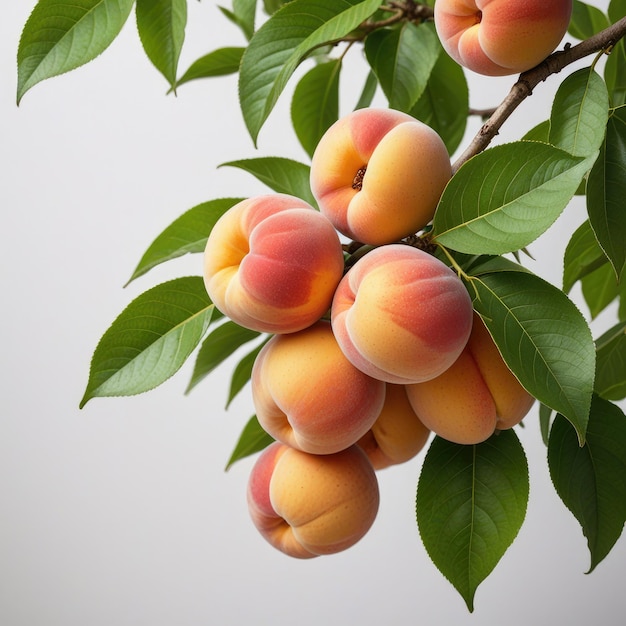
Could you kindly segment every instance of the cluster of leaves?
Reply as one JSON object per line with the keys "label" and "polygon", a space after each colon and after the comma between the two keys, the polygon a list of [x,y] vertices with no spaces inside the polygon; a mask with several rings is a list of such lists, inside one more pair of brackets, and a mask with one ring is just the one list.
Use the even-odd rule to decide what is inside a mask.
{"label": "cluster of leaves", "polygon": [[[437,245],[437,255],[458,271],[507,364],[540,405],[540,424],[546,442],[549,470],[557,492],[579,522],[588,542],[592,569],[610,552],[626,522],[626,417],[616,403],[626,397],[626,212],[626,49],[622,39],[613,46],[601,76],[592,65],[569,74],[561,81],[549,118],[515,142],[489,148],[461,164],[444,192],[431,228],[420,236]],[[40,0],[25,26],[18,50],[18,101],[37,82],[86,63],[109,46],[135,6],[138,31],[147,56],[175,90],[188,81],[238,73],[241,112],[253,142],[298,67],[307,67],[293,90],[291,124],[309,157],[325,130],[338,118],[342,69],[347,53],[365,53],[363,88],[353,108],[369,106],[380,89],[391,108],[405,111],[436,129],[452,155],[462,142],[470,109],[466,73],[443,52],[432,23],[432,1],[384,3],[380,0],[264,0],[265,21],[257,28],[257,0],[233,0],[232,9],[221,8],[223,15],[243,32],[247,45],[216,49],[196,61],[179,77],[178,66],[187,20],[187,0]],[[525,516],[529,489],[525,454],[515,432],[507,430],[476,446],[460,446],[435,437],[425,457],[417,490],[417,520],[422,540],[437,567],[455,586],[471,611],[476,588],[491,572],[517,534]],[[178,278],[153,287],[132,301],[104,334],[94,353],[82,406],[91,398],[142,393],[166,381],[197,350],[189,391],[237,351],[248,346],[233,370],[226,408],[248,382],[255,357],[268,336],[242,328],[224,317],[208,299],[201,276]],[[186,211],[150,244],[128,282],[162,263],[188,253],[201,253],[215,220],[242,198],[211,199]],[[522,266],[519,253],[548,230],[577,193],[586,196],[587,216],[565,247],[563,285],[554,286]],[[298,196],[315,205],[309,186],[309,165],[282,156],[225,162],[251,174],[274,191]],[[607,13],[576,0],[569,34],[583,41],[625,16],[626,0],[611,0]],[[617,301],[617,323],[594,341],[589,324],[567,295],[578,282],[592,318]],[[253,417],[246,424],[228,465],[263,448],[270,440]]]}

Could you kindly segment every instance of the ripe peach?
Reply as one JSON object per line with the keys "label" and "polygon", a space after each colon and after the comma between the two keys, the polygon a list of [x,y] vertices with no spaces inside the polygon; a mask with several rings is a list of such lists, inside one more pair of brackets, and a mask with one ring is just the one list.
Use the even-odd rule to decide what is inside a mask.
{"label": "ripe peach", "polygon": [[404,386],[387,383],[385,401],[383,408],[376,421],[369,431],[358,441],[359,446],[366,452],[374,468],[378,470],[389,466],[406,462],[416,456],[427,442],[430,432],[419,419],[410,404]]}
{"label": "ripe peach", "polygon": [[391,244],[374,249],[359,260],[346,274],[336,290],[331,309],[331,321],[337,341],[348,359],[357,367],[374,378],[397,384],[420,382],[438,376],[456,360],[466,344],[472,325],[472,303],[464,285],[454,272],[439,260],[423,251],[403,244]]}
{"label": "ripe peach", "polygon": [[488,438],[497,430],[508,429],[519,423],[531,408],[534,399],[521,385],[505,363],[497,347],[479,316],[475,314],[472,332],[466,347],[455,363],[440,376],[430,381],[407,386],[407,394],[411,405],[424,424],[438,435],[452,442],[463,444],[480,443]]}
{"label": "ripe peach", "polygon": [[262,348],[255,361],[251,376],[252,395],[259,423],[275,439],[307,452],[318,454],[333,453],[353,445],[372,425],[383,407],[385,392],[384,382],[373,379],[355,367],[344,355],[336,341],[329,322],[320,321],[312,326],[296,333],[275,336]]}
{"label": "ripe peach", "polygon": [[461,65],[480,74],[492,76],[500,76],[521,73],[537,65],[555,49],[567,31],[572,11],[572,0],[437,0],[434,10],[435,26],[442,44],[447,53]]}
{"label": "ripe peach", "polygon": [[216,222],[207,241],[204,258],[204,276],[207,292],[218,309],[232,320],[244,327],[262,332],[281,333],[293,332],[307,327],[319,319],[328,309],[335,289],[343,273],[343,254],[338,234],[328,220],[303,200],[284,194],[268,194],[245,200],[232,207]]}
{"label": "ripe peach", "polygon": [[248,483],[247,500],[252,521],[265,539],[272,545],[289,556],[300,558],[310,558],[320,555],[336,553],[352,546],[364,536],[375,520],[379,505],[379,490],[376,475],[365,453],[355,445],[332,455],[314,455],[297,450],[279,442],[274,442],[263,451],[253,467]]}
{"label": "ripe peach", "polygon": [[451,176],[451,164],[445,144],[434,130],[407,114],[391,109],[366,108],[357,110],[335,122],[325,133],[313,154],[310,178],[312,191],[320,206],[320,211],[330,219],[339,232],[357,241],[374,245],[389,243],[399,240],[422,229],[432,218],[442,192]]}

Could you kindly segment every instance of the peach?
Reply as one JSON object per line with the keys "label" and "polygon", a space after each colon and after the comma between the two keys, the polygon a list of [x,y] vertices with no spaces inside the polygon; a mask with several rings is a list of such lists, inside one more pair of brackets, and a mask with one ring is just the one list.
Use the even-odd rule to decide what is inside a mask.
{"label": "peach", "polygon": [[366,244],[379,245],[399,240],[420,230],[431,221],[443,190],[451,176],[451,164],[445,144],[433,129],[405,113],[390,109],[365,108],[357,110],[335,122],[322,137],[313,155],[310,174],[311,188],[323,214],[327,216],[339,232],[352,239]]}
{"label": "peach", "polygon": [[422,450],[428,439],[430,432],[417,416],[409,402],[405,386],[386,383],[386,389],[385,402],[382,410],[371,429],[358,441],[359,446],[366,452],[374,468],[378,470],[397,464],[403,463],[413,458]]}
{"label": "peach", "polygon": [[369,530],[377,515],[379,504],[379,490],[376,475],[365,453],[355,445],[332,455],[314,455],[297,450],[279,442],[274,442],[263,451],[254,465],[248,482],[247,499],[251,519],[264,538],[277,549],[292,557],[307,558],[339,552],[356,544]]}
{"label": "peach", "polygon": [[434,17],[437,33],[446,52],[461,65],[477,73],[490,76],[501,76],[521,73],[534,67],[546,58],[558,45],[567,31],[572,11],[573,0],[436,0],[434,11]]}
{"label": "peach", "polygon": [[282,333],[294,332],[309,326],[327,312],[335,289],[343,273],[343,253],[338,234],[329,221],[306,202],[285,194],[268,194],[245,200],[230,208],[215,224],[208,238],[204,256],[204,277],[206,289],[215,306],[233,321],[244,327],[261,332]]}
{"label": "peach", "polygon": [[407,386],[407,394],[411,405],[424,424],[439,436],[455,443],[466,444],[480,443],[490,437],[495,431],[511,428],[520,422],[534,404],[534,399],[522,386],[503,360],[497,347],[479,316],[475,314],[473,328],[466,347],[456,362],[440,376],[430,381]]}
{"label": "peach", "polygon": [[344,355],[336,341],[329,322],[321,320],[312,326],[296,333],[274,336],[262,349],[255,360],[251,376],[252,397],[259,423],[273,438],[304,451],[317,454],[335,453],[352,445],[372,426],[383,406],[385,393],[385,384],[368,376],[354,366]]}
{"label": "peach", "polygon": [[356,262],[337,287],[331,308],[331,322],[338,343],[349,360],[357,367],[370,376],[395,384],[416,383],[436,377],[448,368],[460,355],[469,337],[472,324],[472,304],[468,293],[459,277],[441,261],[419,249],[402,244],[390,244],[372,250]]}

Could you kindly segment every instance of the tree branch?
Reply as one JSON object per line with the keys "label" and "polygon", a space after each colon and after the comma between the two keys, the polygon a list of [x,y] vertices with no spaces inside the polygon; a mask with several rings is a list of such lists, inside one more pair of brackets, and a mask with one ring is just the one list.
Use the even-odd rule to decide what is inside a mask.
{"label": "tree branch", "polygon": [[555,52],[534,68],[521,74],[507,96],[483,125],[468,147],[456,161],[453,165],[453,172],[457,171],[462,165],[472,157],[486,149],[501,127],[523,100],[532,94],[533,90],[539,83],[544,81],[551,75],[559,72],[567,66],[589,55],[603,50],[608,52],[618,41],[626,35],[626,16],[606,29],[574,46],[567,44],[563,50]]}

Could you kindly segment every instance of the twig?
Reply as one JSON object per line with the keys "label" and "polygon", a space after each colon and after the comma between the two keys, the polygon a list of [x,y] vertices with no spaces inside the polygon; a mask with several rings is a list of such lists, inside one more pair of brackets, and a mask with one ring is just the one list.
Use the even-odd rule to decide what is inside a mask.
{"label": "twig", "polygon": [[478,109],[470,107],[468,111],[468,116],[477,116],[486,119],[490,117],[496,111],[496,107],[493,107],[485,109]]}
{"label": "twig", "polygon": [[462,165],[472,157],[486,149],[504,123],[523,100],[532,94],[533,90],[539,83],[544,81],[551,75],[559,72],[567,66],[589,55],[603,50],[608,51],[622,38],[626,35],[626,16],[609,27],[574,46],[566,45],[564,50],[555,52],[534,68],[521,74],[507,96],[483,125],[470,144],[453,165],[453,172],[457,171]]}

